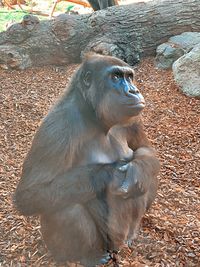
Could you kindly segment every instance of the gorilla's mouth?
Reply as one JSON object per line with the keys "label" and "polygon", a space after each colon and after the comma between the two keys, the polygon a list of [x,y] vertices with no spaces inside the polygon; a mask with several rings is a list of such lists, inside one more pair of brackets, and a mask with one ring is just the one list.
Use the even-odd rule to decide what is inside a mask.
{"label": "gorilla's mouth", "polygon": [[136,107],[145,107],[145,102],[140,102],[134,105]]}
{"label": "gorilla's mouth", "polygon": [[145,102],[143,101],[141,101],[137,103],[127,103],[127,107],[128,106],[132,108],[144,108],[145,106]]}

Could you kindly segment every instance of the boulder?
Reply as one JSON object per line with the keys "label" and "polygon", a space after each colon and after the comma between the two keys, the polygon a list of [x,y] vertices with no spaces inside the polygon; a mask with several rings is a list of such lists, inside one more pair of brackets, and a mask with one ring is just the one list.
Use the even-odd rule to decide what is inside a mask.
{"label": "boulder", "polygon": [[171,68],[173,63],[180,57],[191,50],[194,46],[200,43],[200,32],[184,32],[184,33],[172,37],[167,41],[169,42],[164,43],[157,47],[156,54],[156,63],[157,67],[163,69],[167,69]]}
{"label": "boulder", "polygon": [[186,54],[181,57],[176,61],[174,63],[172,67],[173,72],[175,80],[178,85],[183,93],[187,95],[192,97],[196,97],[200,98],[200,43],[194,47],[190,52]]}

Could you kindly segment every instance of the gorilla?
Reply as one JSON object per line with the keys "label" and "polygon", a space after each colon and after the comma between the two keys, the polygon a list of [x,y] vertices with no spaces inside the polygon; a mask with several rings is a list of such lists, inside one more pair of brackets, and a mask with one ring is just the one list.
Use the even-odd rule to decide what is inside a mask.
{"label": "gorilla", "polygon": [[88,1],[94,10],[95,11],[107,8],[108,7],[116,5],[116,0],[88,0]]}
{"label": "gorilla", "polygon": [[93,266],[104,263],[110,260],[113,251],[118,251],[123,244],[131,245],[137,234],[142,216],[148,210],[156,196],[158,182],[157,177],[160,166],[155,151],[145,134],[140,116],[141,112],[145,106],[144,98],[134,84],[134,73],[131,67],[121,60],[114,57],[93,54],[89,54],[72,77],[71,82],[62,96],[52,108],[42,122],[33,140],[32,145],[23,164],[22,176],[16,189],[14,197],[14,203],[18,211],[25,216],[40,215],[41,231],[46,245],[57,262],[78,262],[85,266]]}

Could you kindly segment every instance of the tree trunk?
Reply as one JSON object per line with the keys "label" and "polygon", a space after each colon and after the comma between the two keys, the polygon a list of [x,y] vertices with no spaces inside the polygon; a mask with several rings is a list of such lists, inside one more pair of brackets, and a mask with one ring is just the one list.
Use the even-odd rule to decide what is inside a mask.
{"label": "tree trunk", "polygon": [[200,0],[159,0],[161,1],[144,2],[121,6],[116,6],[90,14],[84,15],[71,15],[63,14],[49,21],[39,21],[39,19],[31,15],[26,15],[21,23],[15,24],[8,28],[6,32],[0,33],[0,66],[7,68],[15,68],[24,69],[28,67],[52,64],[60,65],[79,62],[82,55],[89,51],[94,51],[103,54],[107,54],[117,56],[132,65],[138,61],[141,56],[151,55],[155,53],[155,48],[171,36],[179,34],[186,31],[200,31]]}

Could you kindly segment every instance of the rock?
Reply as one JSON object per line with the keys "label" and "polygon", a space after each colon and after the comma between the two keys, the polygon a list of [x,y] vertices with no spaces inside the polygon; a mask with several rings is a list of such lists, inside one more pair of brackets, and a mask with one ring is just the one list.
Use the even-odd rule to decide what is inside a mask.
{"label": "rock", "polygon": [[193,47],[199,43],[200,43],[200,32],[185,32],[181,34],[176,36],[171,37],[168,41],[168,42],[164,43],[157,47],[156,54],[157,52],[156,59],[156,64],[158,68],[165,69],[171,68],[173,63],[180,57],[184,54],[190,51]]}
{"label": "rock", "polygon": [[193,97],[200,97],[200,43],[194,47],[190,52],[186,54],[181,57],[175,62],[174,63],[172,67],[174,76],[176,82],[179,86],[182,92],[187,95]]}
{"label": "rock", "polygon": [[200,43],[200,32],[185,32],[179,35],[175,36],[174,36],[169,39],[169,42],[173,43],[178,46],[182,47],[185,51],[185,52],[189,52],[193,47],[199,43]]}
{"label": "rock", "polygon": [[156,56],[156,66],[161,69],[167,69],[171,68],[174,61],[175,61],[183,55],[184,55],[184,50],[180,47],[173,45],[175,44],[169,43],[164,43],[159,46],[158,47],[156,51],[157,55]]}
{"label": "rock", "polygon": [[26,67],[30,67],[32,65],[31,60],[28,54],[26,54],[24,50],[17,47],[17,48],[13,45],[9,47],[5,45],[2,45],[0,51],[0,68],[7,69],[16,69],[14,68],[23,69],[21,70],[28,68]]}

